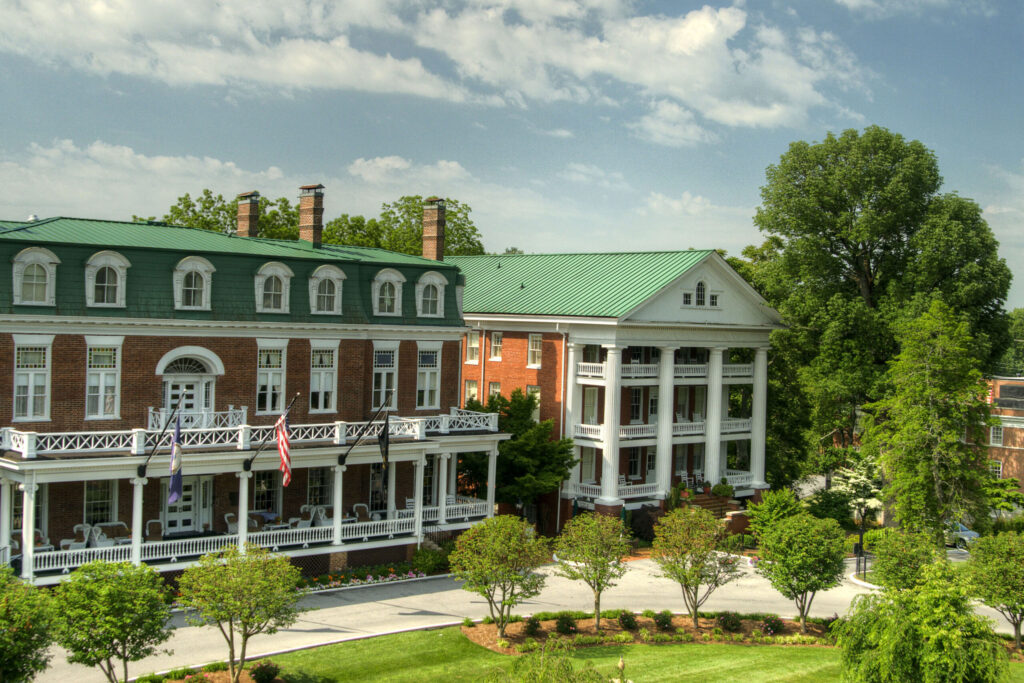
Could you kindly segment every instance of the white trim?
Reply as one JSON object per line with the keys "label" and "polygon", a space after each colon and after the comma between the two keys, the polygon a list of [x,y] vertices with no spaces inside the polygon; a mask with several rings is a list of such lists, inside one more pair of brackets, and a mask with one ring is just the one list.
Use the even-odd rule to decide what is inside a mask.
{"label": "white trim", "polygon": [[[257,272],[254,279],[255,293],[255,307],[257,313],[289,314],[290,310],[290,282],[295,273],[285,264],[275,261],[271,261],[262,265]],[[266,307],[264,303],[264,288],[267,281],[272,277],[279,278],[282,286],[281,297],[281,307],[277,308]]]}
{"label": "white trim", "polygon": [[417,349],[424,351],[436,351],[440,352],[442,350],[443,342],[441,341],[431,341],[417,340]]}
{"label": "white trim", "polygon": [[[503,341],[503,332],[501,331],[492,330],[490,333],[489,356],[488,360],[493,361],[502,361]],[[497,335],[498,341],[498,355],[494,355],[495,335]]]}
{"label": "white trim", "polygon": [[[125,308],[127,271],[132,266],[126,257],[112,250],[105,250],[96,253],[90,258],[85,267],[85,294],[87,307],[104,308]],[[115,291],[115,303],[96,303],[95,298],[96,276],[99,270],[106,267],[112,268],[118,279]]]}
{"label": "white trim", "polygon": [[92,346],[123,346],[124,335],[117,335],[113,336],[109,335],[86,335],[84,338],[87,347]]}
{"label": "white trim", "polygon": [[[527,362],[526,367],[532,369],[539,369],[542,367],[543,345],[543,333],[530,333],[528,337]],[[538,352],[539,358],[537,363],[531,363],[530,358],[531,348],[534,338],[538,338],[540,341],[540,348]]]}
{"label": "white trim", "polygon": [[89,484],[95,483],[106,482],[110,490],[110,500],[111,518],[103,522],[99,522],[95,524],[117,522],[119,517],[118,512],[118,479],[102,479],[98,481],[96,479],[83,481],[82,523],[86,523],[87,507],[87,491]]}
{"label": "white trim", "polygon": [[206,361],[212,367],[214,375],[225,375],[225,369],[224,364],[214,352],[199,346],[182,346],[171,350],[164,354],[158,362],[156,366],[155,375],[163,375],[167,365],[181,357],[190,356],[198,357]]}
{"label": "white trim", "polygon": [[[479,364],[479,360],[481,355],[481,342],[483,335],[480,330],[469,330],[466,334],[466,351],[465,364]],[[469,358],[469,349],[474,349],[476,354],[476,358]],[[472,335],[476,335],[476,342],[472,344],[471,339]]]}
{"label": "white trim", "polygon": [[[123,343],[123,337],[105,336],[85,336],[86,344],[85,412],[84,420],[120,420],[121,394],[121,383],[123,363],[122,347]],[[113,414],[109,415],[104,414],[101,406],[97,415],[89,416],[89,390],[90,386],[89,377],[93,372],[102,376],[113,374],[115,387]],[[89,364],[90,350],[100,348],[114,349],[115,358],[115,368],[91,368]],[[98,405],[103,406],[103,385],[101,381],[99,385]]]}
{"label": "white trim", "polygon": [[[379,371],[381,375],[393,374],[392,390],[390,397],[390,403],[383,408],[389,412],[397,411],[397,397],[399,385],[399,350],[400,342],[396,340],[374,340],[373,356],[371,360],[371,409],[375,410],[380,407],[374,399],[375,386],[378,369],[376,365],[376,353],[384,351],[393,353],[393,368],[382,368]],[[385,385],[382,390],[388,389]]]}
{"label": "white trim", "polygon": [[[338,373],[340,340],[328,340],[310,339],[311,352],[310,356],[309,403],[309,414],[337,413]],[[327,372],[333,372],[333,385],[330,389],[331,395],[330,405],[325,408],[312,409],[312,399],[313,393],[312,382],[314,374],[322,375]],[[319,351],[333,351],[333,369],[312,368],[312,355]]]}
{"label": "white trim", "polygon": [[[25,248],[13,257],[12,275],[13,279],[13,304],[28,306],[55,306],[55,290],[57,271],[57,265],[61,263],[60,259],[51,251],[43,247],[34,246]],[[44,297],[44,301],[24,301],[22,295],[24,271],[30,265],[40,265],[46,272],[46,279]]]}
{"label": "white trim", "polygon": [[[435,342],[426,341],[417,343],[416,388],[416,410],[440,408],[441,382],[443,361],[442,360],[442,342]],[[421,389],[419,380],[421,371],[433,375],[433,387],[427,386],[422,387],[426,396],[429,396],[429,391],[432,387],[435,401],[427,401],[422,404],[418,401]],[[421,370],[419,353],[436,353],[436,367]]]}
{"label": "white trim", "polygon": [[289,342],[289,338],[257,338],[257,347],[274,350],[286,350]]}
{"label": "white trim", "polygon": [[[416,296],[417,316],[422,317],[444,318],[444,311],[445,288],[449,282],[443,275],[436,271],[428,271],[419,278],[416,287]],[[425,313],[423,309],[423,295],[428,285],[433,285],[437,288],[438,296],[436,313]]]}
{"label": "white trim", "polygon": [[[315,315],[340,315],[342,311],[342,300],[343,284],[346,278],[345,273],[337,266],[325,264],[317,268],[309,277],[309,298],[310,314]],[[333,282],[335,289],[334,305],[331,310],[325,311],[318,310],[318,290],[321,283],[327,281]]]}
{"label": "white trim", "polygon": [[[287,351],[288,339],[257,339],[256,394],[257,398],[255,415],[275,415],[281,412],[285,406],[287,375]],[[270,380],[272,375],[280,375],[279,392],[279,406],[273,405],[272,394],[268,394],[268,399],[265,411],[259,408],[259,375],[265,372],[268,376],[268,390],[273,384]],[[280,368],[261,368],[259,358],[263,351],[276,351],[280,353],[281,363]]]}
{"label": "white trim", "polygon": [[[989,443],[990,446],[998,447],[1002,447],[1004,442],[1003,425],[998,426],[990,426]],[[998,439],[995,437],[998,433]]]}
{"label": "white trim", "polygon": [[[52,391],[52,376],[53,364],[52,347],[53,335],[12,335],[14,342],[14,348],[12,356],[13,373],[12,394],[12,423],[50,421],[51,415]],[[33,376],[42,371],[45,375],[45,400],[42,415],[31,414],[31,406],[34,397],[30,389],[27,395],[29,415],[20,418],[15,415],[18,385],[17,376],[20,371],[29,375],[29,387],[34,387]],[[29,348],[44,348],[45,368],[27,368],[19,370],[17,366],[18,349],[22,347]]]}
{"label": "white trim", "polygon": [[[200,256],[191,255],[181,259],[176,266],[172,278],[175,310],[200,310],[207,311],[211,310],[212,284],[212,275],[216,270],[210,261]],[[194,271],[203,277],[203,291],[201,304],[196,306],[184,306],[183,301],[183,287],[185,275]]]}
{"label": "white trim", "polygon": [[16,346],[51,346],[56,335],[38,335],[12,334],[13,341]]}
{"label": "white trim", "polygon": [[[378,316],[384,316],[397,317],[402,315],[403,311],[402,284],[407,280],[400,272],[392,268],[384,268],[379,271],[374,278],[371,289],[371,300],[373,315]],[[393,284],[395,290],[394,311],[388,312],[381,311],[379,308],[379,294],[381,286],[386,282]]]}
{"label": "white trim", "polygon": [[392,350],[396,351],[399,349],[400,341],[398,340],[373,340],[373,344],[374,350]]}

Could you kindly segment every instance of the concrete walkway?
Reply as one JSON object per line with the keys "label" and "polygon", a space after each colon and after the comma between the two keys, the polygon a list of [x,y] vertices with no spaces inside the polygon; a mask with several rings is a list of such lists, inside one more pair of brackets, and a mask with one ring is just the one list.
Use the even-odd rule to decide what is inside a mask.
{"label": "concrete walkway", "polygon": [[[294,626],[273,636],[257,636],[249,642],[249,657],[403,630],[460,623],[465,616],[480,619],[488,614],[485,600],[459,588],[459,583],[449,578],[433,578],[420,581],[364,587],[308,596],[303,606],[309,608]],[[679,585],[659,576],[657,566],[650,560],[635,560],[619,584],[602,595],[602,609],[665,610],[685,611]],[[173,618],[174,634],[166,645],[174,654],[159,655],[129,666],[131,677],[188,665],[193,666],[227,659],[227,645],[217,629],[189,627],[179,613]],[[785,617],[795,615],[793,603],[781,597],[764,579],[746,567],[740,579],[716,591],[703,607],[704,611],[773,612]],[[553,575],[553,567],[547,567],[548,581],[542,594],[514,610],[518,614],[569,609],[593,611],[592,593],[580,582],[572,582]],[[105,680],[98,670],[67,663],[65,653],[55,647],[50,668],[36,681],[98,683]],[[869,591],[844,580],[839,587],[816,596],[811,615],[823,617],[844,613],[855,595]],[[1009,624],[993,611],[983,608],[978,611],[995,620],[999,631],[1011,632]]]}

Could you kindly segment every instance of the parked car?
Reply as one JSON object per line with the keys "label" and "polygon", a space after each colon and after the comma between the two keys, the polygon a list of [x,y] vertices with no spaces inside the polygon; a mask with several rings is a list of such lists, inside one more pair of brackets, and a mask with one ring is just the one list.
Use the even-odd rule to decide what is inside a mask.
{"label": "parked car", "polygon": [[951,522],[947,524],[945,531],[945,542],[947,546],[954,546],[959,549],[963,550],[967,550],[969,545],[979,538],[979,534],[969,529],[961,523],[957,522]]}

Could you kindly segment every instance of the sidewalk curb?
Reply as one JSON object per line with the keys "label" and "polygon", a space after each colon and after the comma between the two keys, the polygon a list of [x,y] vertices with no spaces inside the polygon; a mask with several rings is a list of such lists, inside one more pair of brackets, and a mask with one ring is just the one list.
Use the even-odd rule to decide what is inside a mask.
{"label": "sidewalk curb", "polygon": [[873,590],[881,590],[882,587],[857,578],[855,574],[851,574],[846,577],[854,584],[861,587],[866,588]]}

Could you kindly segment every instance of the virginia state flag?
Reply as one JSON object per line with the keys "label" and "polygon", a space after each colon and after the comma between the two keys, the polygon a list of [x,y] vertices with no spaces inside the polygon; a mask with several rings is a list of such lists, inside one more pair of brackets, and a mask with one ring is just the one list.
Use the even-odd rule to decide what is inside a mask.
{"label": "virginia state flag", "polygon": [[182,454],[180,440],[180,415],[177,417],[172,440],[172,445],[170,465],[170,479],[168,504],[173,504],[181,498],[182,494],[182,487],[181,460]]}

